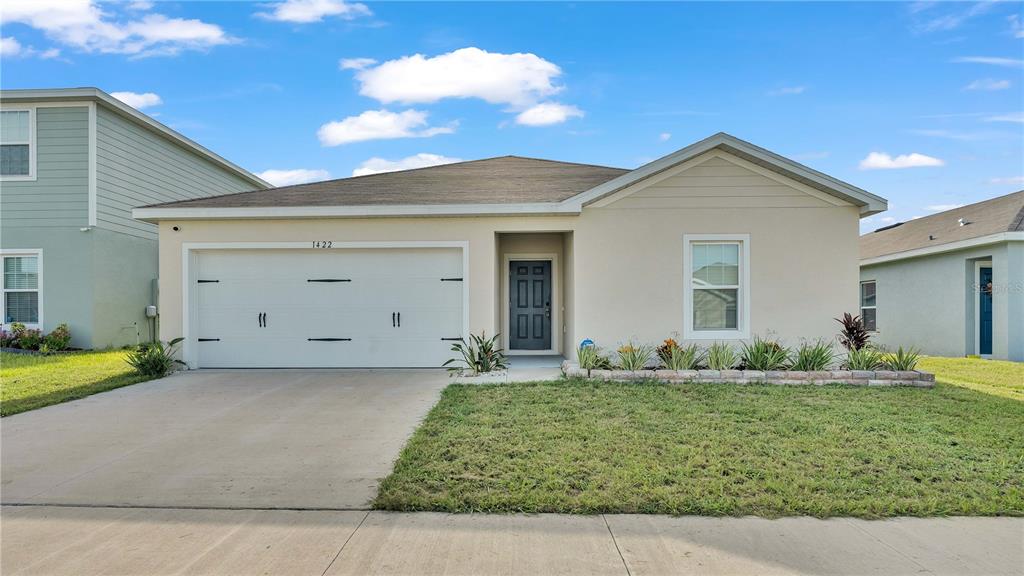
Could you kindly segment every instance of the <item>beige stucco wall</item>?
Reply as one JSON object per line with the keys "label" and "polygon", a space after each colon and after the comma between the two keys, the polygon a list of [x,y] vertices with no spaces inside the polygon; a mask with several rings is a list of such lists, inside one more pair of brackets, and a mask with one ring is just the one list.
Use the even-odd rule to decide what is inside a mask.
{"label": "beige stucco wall", "polygon": [[804,338],[832,338],[837,326],[832,318],[856,309],[858,284],[858,209],[768,174],[717,152],[706,163],[679,173],[669,171],[650,182],[585,208],[580,216],[184,221],[165,221],[160,224],[161,337],[167,340],[182,334],[182,242],[428,241],[439,240],[469,242],[469,322],[471,331],[501,332],[501,252],[534,251],[507,242],[504,232],[559,232],[563,234],[532,240],[560,253],[565,332],[563,346],[568,356],[579,339],[591,338],[608,349],[630,339],[654,343],[683,332],[683,234],[750,234],[751,333],[772,333],[794,345]]}

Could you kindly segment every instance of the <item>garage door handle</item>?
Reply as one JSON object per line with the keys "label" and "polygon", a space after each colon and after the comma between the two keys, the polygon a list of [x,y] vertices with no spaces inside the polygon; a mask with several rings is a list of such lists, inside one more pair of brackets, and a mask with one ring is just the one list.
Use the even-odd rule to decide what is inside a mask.
{"label": "garage door handle", "polygon": [[399,312],[397,315],[397,326],[400,327],[401,327],[401,315]]}
{"label": "garage door handle", "polygon": [[307,279],[307,283],[330,283],[347,282],[351,282],[351,279],[321,278],[323,279]]}
{"label": "garage door handle", "polygon": [[442,337],[441,340],[444,341],[461,341],[464,340],[460,337],[447,337],[449,338]]}
{"label": "garage door handle", "polygon": [[396,314],[394,311],[392,314],[392,323],[393,327],[396,327]]}

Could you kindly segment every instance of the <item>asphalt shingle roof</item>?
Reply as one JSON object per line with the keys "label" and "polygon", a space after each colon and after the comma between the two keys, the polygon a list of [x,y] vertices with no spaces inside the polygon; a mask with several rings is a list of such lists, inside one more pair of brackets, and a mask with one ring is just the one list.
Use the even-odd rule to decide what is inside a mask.
{"label": "asphalt shingle roof", "polygon": [[[921,248],[941,245],[1003,232],[1024,231],[1024,190],[1014,193],[909,221],[860,236],[860,258],[864,260]],[[961,226],[960,219],[967,223]]]}
{"label": "asphalt shingle roof", "polygon": [[630,171],[625,169],[511,156],[493,158],[415,169],[331,180],[152,205],[146,207],[219,208],[317,206],[415,205],[533,203],[552,203],[564,200]]}

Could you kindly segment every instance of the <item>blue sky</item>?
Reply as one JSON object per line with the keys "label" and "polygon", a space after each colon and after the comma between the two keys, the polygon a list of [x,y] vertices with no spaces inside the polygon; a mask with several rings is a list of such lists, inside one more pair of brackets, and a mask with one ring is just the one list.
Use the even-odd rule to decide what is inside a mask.
{"label": "blue sky", "polygon": [[4,0],[0,78],[3,88],[94,86],[115,93],[154,117],[246,168],[284,182],[510,154],[634,168],[718,131],[726,131],[890,199],[890,211],[863,222],[865,230],[1024,188],[1024,18],[1021,3],[600,3],[346,3],[339,0],[290,0],[282,2],[153,2],[97,3],[86,0]]}

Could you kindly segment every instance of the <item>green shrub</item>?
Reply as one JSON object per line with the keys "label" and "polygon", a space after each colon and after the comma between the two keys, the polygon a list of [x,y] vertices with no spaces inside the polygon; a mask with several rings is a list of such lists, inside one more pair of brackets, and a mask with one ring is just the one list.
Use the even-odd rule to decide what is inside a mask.
{"label": "green shrub", "polygon": [[603,355],[601,349],[595,345],[591,344],[586,346],[580,346],[577,351],[577,356],[580,368],[585,370],[608,369],[612,369],[611,361]]}
{"label": "green shrub", "polygon": [[654,349],[652,346],[643,344],[634,344],[630,342],[619,347],[617,351],[618,352],[619,366],[624,370],[635,371],[645,369],[654,355]]}
{"label": "green shrub", "polygon": [[50,352],[62,351],[67,349],[70,345],[71,339],[70,329],[66,323],[63,323],[44,337],[44,344]]}
{"label": "green shrub", "polygon": [[819,340],[813,343],[803,343],[797,350],[793,359],[791,370],[802,371],[821,371],[830,369],[835,361],[836,355],[832,344],[823,340]]}
{"label": "green shrub", "polygon": [[26,350],[38,350],[40,345],[43,341],[43,336],[41,331],[36,329],[23,329],[17,337],[17,347]]}
{"label": "green shrub", "polygon": [[742,345],[741,361],[746,369],[766,371],[773,370],[783,370],[788,366],[790,351],[776,341],[755,336],[752,343]]}
{"label": "green shrub", "polygon": [[887,369],[897,371],[910,371],[915,369],[920,356],[919,352],[913,348],[905,349],[901,346],[894,352],[885,354],[882,361]]}
{"label": "green shrub", "polygon": [[153,378],[163,377],[171,371],[175,363],[184,363],[174,358],[176,345],[185,339],[177,338],[169,341],[166,345],[158,341],[142,344],[138,346],[127,354],[126,362],[141,375]]}
{"label": "green shrub", "polygon": [[694,344],[687,346],[680,346],[670,339],[665,342],[672,341],[675,345],[666,349],[664,355],[659,348],[659,355],[664,366],[670,370],[691,370],[696,369],[703,360],[703,352]]}
{"label": "green shrub", "polygon": [[[498,344],[499,334],[487,339],[485,332],[478,336],[470,333],[470,342],[461,339],[451,347],[451,351],[460,353],[460,357],[452,358],[444,362],[443,366],[448,366],[448,370],[453,373],[461,373],[468,371],[475,375],[507,368],[507,358]],[[461,362],[462,366],[449,366]]]}
{"label": "green shrub", "polygon": [[708,368],[714,370],[726,370],[731,369],[736,366],[740,359],[738,355],[729,343],[720,342],[716,342],[707,348],[705,356],[705,362]]}
{"label": "green shrub", "polygon": [[876,370],[883,366],[883,352],[871,346],[866,346],[859,349],[853,349],[849,350],[845,364],[846,369],[851,370]]}

